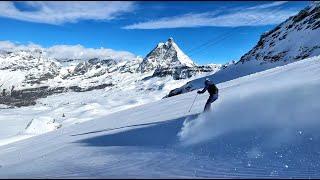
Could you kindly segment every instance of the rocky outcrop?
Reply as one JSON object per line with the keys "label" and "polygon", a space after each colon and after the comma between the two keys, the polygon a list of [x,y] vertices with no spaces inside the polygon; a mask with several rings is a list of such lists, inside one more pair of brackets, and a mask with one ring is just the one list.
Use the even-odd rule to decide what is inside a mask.
{"label": "rocky outcrop", "polygon": [[153,77],[159,77],[172,76],[174,80],[185,79],[191,78],[191,77],[201,73],[207,72],[211,72],[215,70],[213,67],[209,66],[196,66],[192,67],[182,66],[182,67],[164,68],[157,68],[154,72],[152,76]]}
{"label": "rocky outcrop", "polygon": [[36,100],[40,98],[44,98],[51,95],[56,94],[62,93],[70,91],[77,92],[82,92],[95,90],[99,89],[103,89],[106,87],[113,86],[113,84],[101,84],[96,86],[86,87],[87,88],[77,86],[63,87],[55,87],[53,88],[48,86],[44,86],[36,88],[31,88],[20,90],[16,90],[14,91],[10,94],[4,96],[0,96],[0,100],[1,104],[4,104],[10,106],[14,106],[18,107],[34,105],[36,104]]}

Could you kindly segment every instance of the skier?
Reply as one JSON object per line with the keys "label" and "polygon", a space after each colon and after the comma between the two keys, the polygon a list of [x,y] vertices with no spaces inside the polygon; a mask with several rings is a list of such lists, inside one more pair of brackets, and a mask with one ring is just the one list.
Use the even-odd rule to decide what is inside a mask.
{"label": "skier", "polygon": [[200,94],[204,93],[207,89],[210,95],[205,105],[204,112],[209,111],[211,107],[211,103],[218,99],[218,89],[215,84],[212,81],[211,82],[209,78],[206,78],[204,84],[205,82],[205,86],[203,90],[199,91],[196,92],[199,94]]}

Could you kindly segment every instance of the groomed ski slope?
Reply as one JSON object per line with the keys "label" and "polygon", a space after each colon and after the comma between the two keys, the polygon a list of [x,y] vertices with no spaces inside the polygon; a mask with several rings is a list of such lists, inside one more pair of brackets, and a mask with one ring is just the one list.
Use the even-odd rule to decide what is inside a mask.
{"label": "groomed ski slope", "polygon": [[311,178],[320,177],[319,165],[320,155],[320,102],[320,56],[318,56],[229,81],[219,84],[220,92],[220,98],[212,105],[213,111],[199,115],[196,119],[196,114],[201,113],[208,94],[199,95],[191,111],[187,112],[196,95],[196,91],[176,96],[111,114],[95,119],[6,145],[0,147],[0,178],[76,178],[96,177],[115,178],[138,178],[224,177],[298,177]]}

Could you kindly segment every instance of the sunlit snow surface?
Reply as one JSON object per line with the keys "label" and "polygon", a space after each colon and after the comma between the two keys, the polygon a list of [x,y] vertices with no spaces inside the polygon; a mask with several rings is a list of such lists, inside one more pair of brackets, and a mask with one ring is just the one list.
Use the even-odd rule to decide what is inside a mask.
{"label": "sunlit snow surface", "polygon": [[[219,99],[213,103],[211,112],[197,116],[202,110],[208,94],[199,95],[191,111],[187,112],[196,95],[195,91],[106,115],[99,111],[99,101],[96,105],[73,107],[83,113],[85,118],[93,117],[93,120],[73,125],[0,147],[0,178],[24,177],[41,178],[103,177],[110,178],[114,177],[118,178],[129,177],[133,178],[204,177],[268,177],[319,178],[320,142],[319,132],[320,98],[319,94],[320,84],[320,58],[319,56],[218,84],[220,91]],[[33,108],[41,108],[40,105]]]}
{"label": "sunlit snow surface", "polygon": [[[167,94],[170,89],[180,86],[185,83],[189,79],[178,80],[174,80],[170,77],[159,78],[157,77],[149,79],[150,80],[137,81],[138,77],[143,79],[137,74],[129,76],[126,74],[119,74],[114,78],[120,81],[118,85],[99,90],[78,93],[76,92],[69,92],[50,96],[38,100],[35,106],[24,107],[11,109],[3,105],[0,108],[0,121],[1,125],[0,130],[0,146],[6,144],[22,139],[26,138],[55,129],[56,125],[52,123],[47,123],[45,119],[50,119],[55,121],[55,124],[60,124],[64,127],[105,116],[105,115],[144,104],[159,100]],[[32,124],[31,128],[36,126],[41,129],[33,133],[27,132],[28,136],[25,136],[27,130],[26,128],[30,122]],[[197,77],[205,76],[208,73],[205,73]]]}

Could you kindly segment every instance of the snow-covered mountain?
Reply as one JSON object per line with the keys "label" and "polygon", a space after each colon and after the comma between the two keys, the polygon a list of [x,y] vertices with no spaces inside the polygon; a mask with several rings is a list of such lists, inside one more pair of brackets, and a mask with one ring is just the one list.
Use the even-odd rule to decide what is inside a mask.
{"label": "snow-covered mountain", "polygon": [[154,71],[153,76],[162,77],[167,76],[171,76],[176,80],[189,78],[203,72],[214,72],[218,70],[222,65],[217,64],[202,66],[197,65],[185,54],[182,51],[174,41],[171,36],[165,43],[160,43],[149,53],[147,55],[140,64],[138,68],[138,71],[143,73],[151,71]]}
{"label": "snow-covered mountain", "polygon": [[150,71],[155,69],[158,68],[171,68],[184,66],[189,67],[194,67],[197,65],[186,55],[185,55],[174,41],[172,37],[170,37],[167,42],[163,43],[162,42],[160,43],[149,53],[147,55],[143,60],[138,69],[142,72]]}
{"label": "snow-covered mountain", "polygon": [[[214,82],[219,83],[271,68],[288,64],[308,57],[312,57],[320,54],[320,3],[314,2],[296,15],[291,17],[271,30],[263,34],[255,47],[252,48],[249,52],[242,56],[238,62],[229,64],[223,65],[221,69],[210,77]],[[189,82],[185,85],[179,88],[172,90],[167,96],[172,96],[203,87],[204,78]]]}
{"label": "snow-covered mountain", "polygon": [[284,22],[280,24],[270,31],[263,34],[255,47],[247,53],[243,55],[238,63],[244,63],[250,61],[257,61],[261,64],[266,63],[270,63],[278,61],[288,61],[292,62],[298,60],[304,59],[310,57],[320,54],[320,11],[320,7],[319,3],[314,3],[301,11],[296,15],[291,17]]}
{"label": "snow-covered mountain", "polygon": [[[0,71],[1,75],[0,84],[4,84],[0,90],[5,89],[6,96],[0,96],[0,102],[4,104],[17,106],[34,105],[36,100],[54,94],[72,91],[79,92],[90,91],[96,89],[103,89],[112,93],[112,89],[120,91],[128,91],[128,88],[134,91],[132,95],[137,94],[145,94],[146,91],[158,91],[159,94],[168,93],[169,89],[177,87],[187,79],[193,78],[217,71],[221,65],[198,66],[182,52],[176,43],[171,38],[165,43],[159,43],[158,47],[151,51],[144,59],[127,55],[123,57],[112,56],[108,56],[108,53],[100,53],[95,55],[91,50],[84,51],[83,47],[77,47],[76,53],[67,50],[67,48],[61,47],[58,53],[55,47],[47,48],[36,47],[28,48],[20,48],[2,49],[0,53]],[[14,85],[13,93],[9,92]]]}

